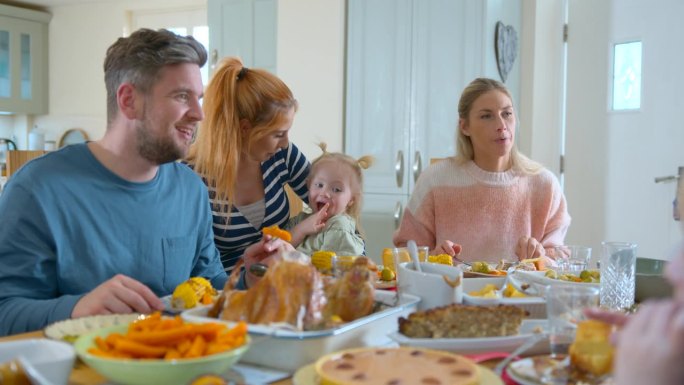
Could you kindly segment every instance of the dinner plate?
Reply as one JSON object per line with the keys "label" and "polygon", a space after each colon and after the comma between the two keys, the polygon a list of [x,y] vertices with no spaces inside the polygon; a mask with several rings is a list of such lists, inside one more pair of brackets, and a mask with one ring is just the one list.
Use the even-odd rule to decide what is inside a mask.
{"label": "dinner plate", "polygon": [[396,280],[388,281],[376,280],[374,283],[374,287],[377,289],[392,289],[396,288],[396,284],[397,282]]}
{"label": "dinner plate", "polygon": [[513,270],[509,273],[509,277],[508,281],[518,290],[530,295],[536,295],[540,294],[541,288],[538,286],[564,285],[586,287],[593,287],[600,288],[600,283],[578,282],[567,281],[546,277],[544,271],[535,271]]}
{"label": "dinner plate", "polygon": [[[507,374],[515,381],[521,385],[541,385],[545,383],[542,380],[543,373],[549,370],[553,364],[550,359],[550,355],[540,355],[521,359],[509,364],[506,370]],[[582,378],[580,379],[571,377],[568,381],[568,385],[606,385],[613,384],[612,377],[607,377],[598,379],[592,378]]]}
{"label": "dinner plate", "polygon": [[[541,332],[548,328],[548,320],[538,320],[526,319],[522,321],[519,334],[510,336],[474,338],[409,338],[397,331],[389,334],[390,338],[402,346],[409,346],[448,351],[455,352],[461,354],[471,354],[494,351],[501,352],[511,352],[528,339],[536,332]],[[544,351],[548,352],[548,342],[544,339],[531,349],[533,355]]]}
{"label": "dinner plate", "polygon": [[91,316],[69,319],[53,323],[49,325],[44,329],[44,333],[47,338],[73,343],[80,335],[104,328],[124,324],[126,324],[146,316],[136,313],[122,314],[100,315]]}
{"label": "dinner plate", "polygon": [[[294,385],[318,385],[319,383],[315,368],[315,363],[313,363],[302,367],[296,371],[292,379]],[[483,366],[477,365],[480,370],[481,378],[480,385],[502,385],[504,384],[501,378],[496,375],[492,370]]]}

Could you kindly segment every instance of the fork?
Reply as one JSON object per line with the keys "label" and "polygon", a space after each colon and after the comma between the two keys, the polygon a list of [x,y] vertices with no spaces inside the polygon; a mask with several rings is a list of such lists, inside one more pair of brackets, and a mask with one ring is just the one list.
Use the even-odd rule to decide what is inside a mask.
{"label": "fork", "polygon": [[472,266],[472,263],[468,262],[465,261],[461,259],[456,255],[452,256],[453,259],[467,266]]}
{"label": "fork", "polygon": [[540,341],[548,337],[548,333],[539,333],[533,335],[526,341],[522,344],[496,366],[493,371],[499,376],[501,376],[504,370],[512,360],[516,358],[517,356],[530,349]]}

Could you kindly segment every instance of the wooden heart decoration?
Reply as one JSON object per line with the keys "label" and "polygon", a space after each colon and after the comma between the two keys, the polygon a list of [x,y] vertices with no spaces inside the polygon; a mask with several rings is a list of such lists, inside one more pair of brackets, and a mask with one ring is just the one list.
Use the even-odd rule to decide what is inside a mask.
{"label": "wooden heart decoration", "polygon": [[512,68],[518,53],[518,38],[517,33],[513,26],[505,25],[501,22],[496,22],[495,41],[495,47],[498,71],[503,82],[505,82],[509,73]]}

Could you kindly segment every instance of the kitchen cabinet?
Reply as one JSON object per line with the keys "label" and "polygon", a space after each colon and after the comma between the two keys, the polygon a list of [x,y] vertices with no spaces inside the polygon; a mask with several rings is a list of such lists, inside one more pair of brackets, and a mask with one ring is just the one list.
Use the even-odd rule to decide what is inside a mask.
{"label": "kitchen cabinet", "polygon": [[277,22],[277,0],[208,0],[207,5],[208,12],[210,64],[212,73],[217,62],[227,56],[239,56],[246,67],[261,68],[276,74]]}
{"label": "kitchen cabinet", "polygon": [[0,5],[0,112],[23,114],[46,114],[48,109],[48,26],[51,16],[47,13],[4,5]]}
{"label": "kitchen cabinet", "polygon": [[441,158],[454,155],[456,151],[457,106],[461,91],[470,81],[479,76],[499,77],[496,73],[488,73],[486,64],[493,59],[493,41],[488,40],[490,23],[493,34],[495,21],[489,21],[498,10],[492,11],[499,3],[487,1],[448,0],[348,0],[345,152],[356,157],[367,154],[375,156],[376,163],[364,173],[364,203],[361,219],[363,227],[366,231],[367,254],[378,262],[383,247],[392,247],[391,236],[400,220],[405,205],[422,170],[428,166],[431,158]]}

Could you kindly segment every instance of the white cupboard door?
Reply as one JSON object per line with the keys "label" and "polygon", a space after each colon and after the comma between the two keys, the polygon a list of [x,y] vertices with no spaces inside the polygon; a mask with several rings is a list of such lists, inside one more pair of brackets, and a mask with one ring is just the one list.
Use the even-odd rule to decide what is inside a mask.
{"label": "white cupboard door", "polygon": [[406,195],[376,194],[364,194],[363,201],[363,211],[361,215],[361,225],[364,231],[365,239],[366,255],[372,259],[378,264],[382,264],[382,252],[383,248],[394,247],[392,241],[392,237],[400,222],[407,200]]}
{"label": "white cupboard door", "polygon": [[223,58],[229,56],[235,56],[240,57],[246,67],[262,68],[276,74],[277,22],[277,5],[276,0],[209,0],[207,4],[208,13],[207,18],[210,32],[209,36],[210,66],[212,73],[216,64]]}
{"label": "white cupboard door", "polygon": [[409,193],[409,179],[410,157],[408,144],[410,127],[411,35],[411,2],[407,0],[350,0],[348,6],[348,47],[345,145],[347,153],[356,157],[368,154],[375,157],[375,164],[365,172],[365,191],[375,193],[405,194]]}
{"label": "white cupboard door", "polygon": [[414,125],[410,145],[411,164],[410,185],[411,190],[421,170],[429,166],[431,158],[441,158],[456,155],[456,137],[458,117],[458,101],[462,90],[470,81],[481,73],[482,63],[482,44],[478,44],[480,37],[478,30],[469,26],[468,18],[477,20],[479,8],[470,5],[465,1],[443,0],[430,0],[428,1],[414,1],[413,6],[413,21],[412,76],[414,85],[412,91],[412,121]]}

